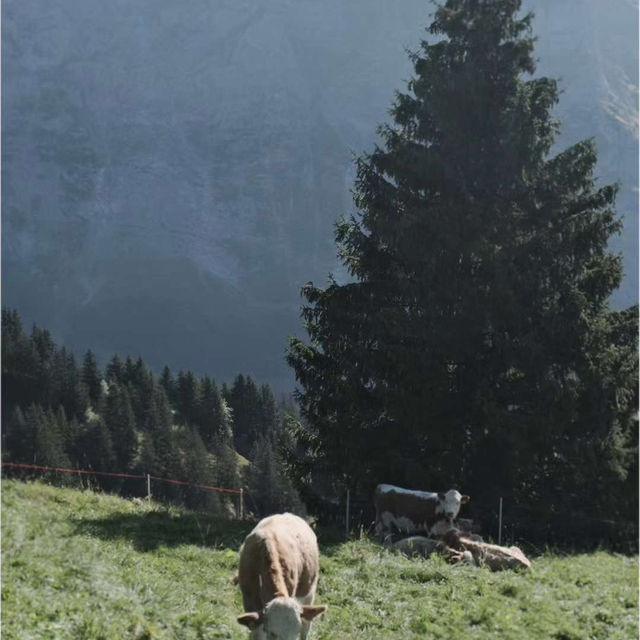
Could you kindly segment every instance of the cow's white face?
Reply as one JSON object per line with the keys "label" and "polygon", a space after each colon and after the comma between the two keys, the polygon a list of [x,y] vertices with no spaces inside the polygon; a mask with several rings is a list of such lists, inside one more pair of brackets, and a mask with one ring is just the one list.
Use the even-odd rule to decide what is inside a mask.
{"label": "cow's white face", "polygon": [[248,613],[238,617],[238,621],[251,629],[251,640],[297,640],[304,622],[309,622],[315,617],[326,610],[326,606],[301,605],[293,598],[281,596],[270,601],[262,612]]}
{"label": "cow's white face", "polygon": [[459,512],[461,505],[466,503],[470,500],[469,496],[460,494],[457,490],[452,489],[445,493],[438,493],[438,504],[436,508],[436,513],[444,515],[447,519],[455,519]]}

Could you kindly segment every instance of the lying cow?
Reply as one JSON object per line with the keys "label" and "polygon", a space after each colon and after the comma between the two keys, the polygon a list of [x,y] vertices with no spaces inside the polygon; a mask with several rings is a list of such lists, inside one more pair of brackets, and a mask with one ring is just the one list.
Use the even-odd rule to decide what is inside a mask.
{"label": "lying cow", "polygon": [[460,494],[457,490],[452,489],[445,493],[436,493],[412,490],[402,488],[386,484],[381,484],[376,487],[374,500],[376,513],[375,533],[382,540],[387,533],[392,533],[394,528],[403,533],[425,532],[429,536],[441,535],[453,527],[453,521],[457,516],[462,504],[466,504],[470,500],[469,496]]}
{"label": "lying cow", "polygon": [[515,546],[505,547],[476,540],[456,530],[452,529],[444,534],[441,539],[442,543],[452,550],[460,552],[471,552],[476,566],[487,566],[493,571],[508,569],[527,569],[531,568],[531,563],[521,550]]}
{"label": "lying cow", "polygon": [[292,514],[286,513],[271,516],[261,520],[245,540],[240,552],[238,581],[242,594],[245,613],[236,619],[251,630],[251,640],[294,640],[299,637],[303,640],[307,639],[312,619],[327,610],[327,606],[313,606],[318,577],[319,553],[315,534],[304,520]]}
{"label": "lying cow", "polygon": [[454,549],[450,547],[443,541],[421,536],[412,536],[390,544],[390,548],[394,549],[409,557],[413,557],[417,556],[427,558],[436,552],[442,555],[452,564],[463,563],[474,565],[475,563],[474,558],[471,552],[463,550]]}

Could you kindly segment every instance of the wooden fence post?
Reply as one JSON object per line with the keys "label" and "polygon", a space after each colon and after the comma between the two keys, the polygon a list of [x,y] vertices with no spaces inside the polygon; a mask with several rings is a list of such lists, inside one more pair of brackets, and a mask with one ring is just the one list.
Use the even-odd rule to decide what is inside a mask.
{"label": "wooden fence post", "polygon": [[147,498],[150,502],[151,500],[151,483],[150,474],[147,473],[146,475],[147,483]]}
{"label": "wooden fence post", "polygon": [[498,545],[501,545],[502,529],[503,506],[503,499],[504,498],[500,497],[499,504],[499,520],[498,541]]}
{"label": "wooden fence post", "polygon": [[244,520],[244,505],[243,492],[243,488],[240,488],[239,509],[239,514],[240,520]]}
{"label": "wooden fence post", "polygon": [[350,491],[351,490],[347,489],[346,502],[346,506],[345,529],[345,533],[347,539],[349,536],[349,530],[350,508]]}

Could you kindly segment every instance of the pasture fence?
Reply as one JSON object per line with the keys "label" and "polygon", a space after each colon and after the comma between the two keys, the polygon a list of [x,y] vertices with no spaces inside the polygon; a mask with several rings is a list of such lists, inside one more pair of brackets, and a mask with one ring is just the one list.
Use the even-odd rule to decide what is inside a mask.
{"label": "pasture fence", "polygon": [[13,469],[17,471],[31,472],[73,474],[79,477],[86,476],[132,480],[143,480],[146,488],[146,497],[150,500],[152,496],[152,482],[171,485],[205,491],[236,495],[238,496],[237,515],[240,519],[244,519],[244,491],[242,487],[238,489],[206,485],[155,476],[150,474],[136,474],[117,472],[96,471],[89,469],[76,469],[61,467],[54,467],[32,464],[1,461],[2,469]]}

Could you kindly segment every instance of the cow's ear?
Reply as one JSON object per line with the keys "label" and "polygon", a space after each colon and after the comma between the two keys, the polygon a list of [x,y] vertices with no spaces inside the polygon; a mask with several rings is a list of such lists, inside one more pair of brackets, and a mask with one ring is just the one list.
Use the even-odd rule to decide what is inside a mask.
{"label": "cow's ear", "polygon": [[237,617],[237,622],[247,627],[252,630],[256,628],[260,625],[261,621],[261,617],[260,613],[256,612],[250,612],[241,615]]}
{"label": "cow's ear", "polygon": [[461,496],[461,504],[465,504],[469,502],[470,502],[470,496],[465,494]]}
{"label": "cow's ear", "polygon": [[326,611],[328,607],[325,605],[302,605],[301,618],[308,622],[312,621],[316,617]]}
{"label": "cow's ear", "polygon": [[446,493],[440,492],[436,495],[438,495],[438,499],[441,501],[445,501],[445,494]]}

